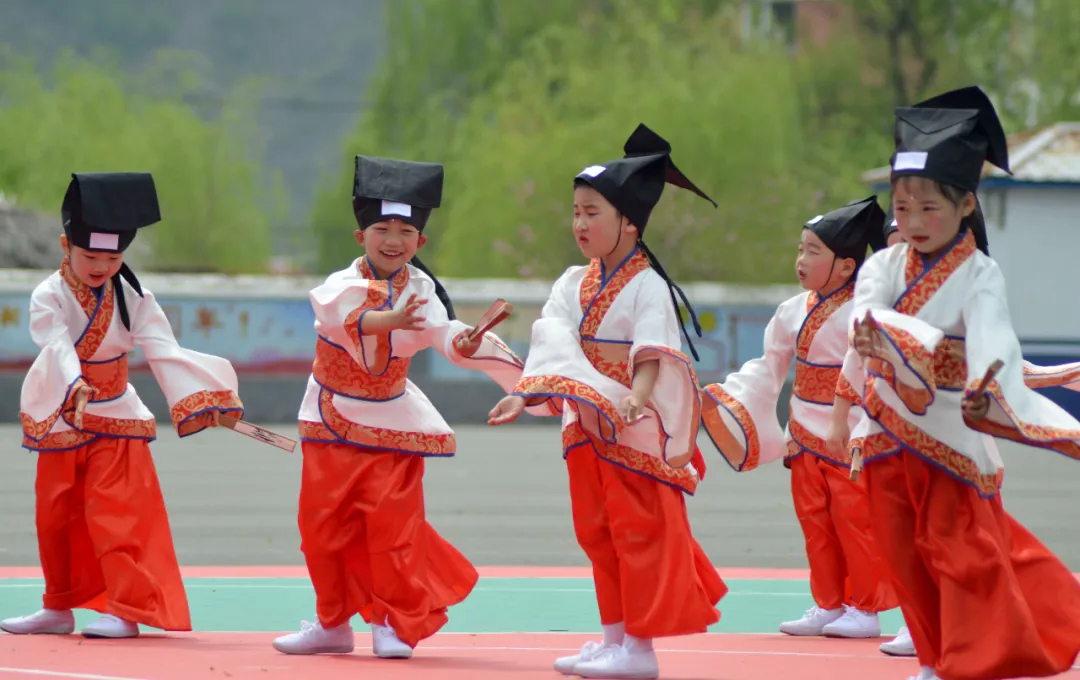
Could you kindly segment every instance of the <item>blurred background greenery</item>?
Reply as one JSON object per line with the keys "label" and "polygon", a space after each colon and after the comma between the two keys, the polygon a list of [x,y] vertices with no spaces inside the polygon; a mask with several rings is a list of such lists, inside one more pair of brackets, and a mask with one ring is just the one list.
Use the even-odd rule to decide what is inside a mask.
{"label": "blurred background greenery", "polygon": [[350,193],[354,155],[371,154],[445,163],[447,172],[443,207],[432,217],[426,261],[443,277],[552,277],[581,258],[569,233],[572,177],[585,165],[621,157],[622,142],[640,121],[670,140],[678,166],[721,205],[718,209],[687,192],[667,191],[645,236],[675,278],[753,283],[790,282],[794,243],[806,218],[867,193],[859,174],[888,161],[893,108],[953,87],[976,83],[991,93],[1009,133],[1080,117],[1080,43],[1072,36],[1080,18],[1077,0],[330,0],[187,0],[183,3],[144,3],[133,0],[6,0],[0,9],[0,190],[20,206],[55,214],[72,171],[149,170],[157,176],[164,220],[152,233],[152,268],[174,271],[266,272],[272,268],[325,274],[352,258]]}

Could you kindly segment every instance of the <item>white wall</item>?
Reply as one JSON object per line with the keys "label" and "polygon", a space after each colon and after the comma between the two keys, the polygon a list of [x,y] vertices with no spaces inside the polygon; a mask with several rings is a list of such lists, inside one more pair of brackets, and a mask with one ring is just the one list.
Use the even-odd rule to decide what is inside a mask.
{"label": "white wall", "polygon": [[[987,190],[980,198],[987,218],[990,253],[1003,269],[1008,289],[1008,302],[1014,327],[1020,340],[1043,339],[1080,341],[1080,188],[1043,188],[1022,186],[1008,189]],[[1001,219],[1002,197],[1004,206],[1004,228]]]}

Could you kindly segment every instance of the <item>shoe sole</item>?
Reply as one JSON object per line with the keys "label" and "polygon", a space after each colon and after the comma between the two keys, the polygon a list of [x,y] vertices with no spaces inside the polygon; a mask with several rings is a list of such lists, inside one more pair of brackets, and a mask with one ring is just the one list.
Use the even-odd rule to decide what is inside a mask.
{"label": "shoe sole", "polygon": [[84,638],[93,639],[122,639],[135,638],[139,636],[139,633],[129,634],[124,634],[116,635],[99,633],[89,632],[82,632],[81,634]]}
{"label": "shoe sole", "polygon": [[411,650],[407,652],[386,652],[380,653],[376,652],[375,656],[382,659],[410,659],[413,655]]}
{"label": "shoe sole", "polygon": [[828,638],[851,639],[865,639],[880,638],[881,636],[880,632],[875,633],[857,634],[844,634],[833,632],[824,632],[823,635]]}
{"label": "shoe sole", "polygon": [[8,634],[15,635],[70,635],[74,632],[74,628],[68,630],[66,629],[62,631],[54,630],[21,632],[0,626],[0,630]]}
{"label": "shoe sole", "polygon": [[282,654],[291,655],[309,655],[332,654],[350,654],[354,651],[354,647],[347,648],[343,647],[311,650],[290,650],[282,649],[274,644],[274,649]]}
{"label": "shoe sole", "polygon": [[895,657],[915,657],[916,653],[912,649],[911,651],[905,650],[900,651],[883,648],[879,648],[883,654]]}

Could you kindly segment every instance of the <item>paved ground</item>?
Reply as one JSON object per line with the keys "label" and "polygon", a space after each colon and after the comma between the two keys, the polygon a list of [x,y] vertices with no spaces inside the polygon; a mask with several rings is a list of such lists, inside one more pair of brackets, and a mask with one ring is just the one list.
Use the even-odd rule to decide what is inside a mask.
{"label": "paved ground", "polygon": [[[458,427],[459,453],[457,459],[429,461],[427,476],[428,509],[432,523],[478,565],[565,566],[587,564],[571,533],[565,468],[559,452],[559,435],[557,427],[520,425],[496,429],[482,426]],[[303,565],[295,517],[301,457],[261,444],[230,431],[210,431],[182,441],[162,423],[160,439],[152,445],[170,512],[179,558],[184,565]],[[806,566],[800,532],[792,511],[787,471],[778,465],[741,476],[730,471],[705,439],[701,440],[710,470],[696,497],[687,499],[696,536],[718,567],[802,568]],[[1080,484],[1080,467],[1056,454],[1002,444],[1007,469],[1004,498],[1007,509],[1037,535],[1075,571],[1080,572],[1080,535],[1075,526],[1076,499]],[[1,425],[0,439],[8,448],[0,481],[0,566],[34,566],[38,564],[33,517],[34,456],[19,447],[18,427]],[[276,426],[277,431],[295,436],[296,424]]]}

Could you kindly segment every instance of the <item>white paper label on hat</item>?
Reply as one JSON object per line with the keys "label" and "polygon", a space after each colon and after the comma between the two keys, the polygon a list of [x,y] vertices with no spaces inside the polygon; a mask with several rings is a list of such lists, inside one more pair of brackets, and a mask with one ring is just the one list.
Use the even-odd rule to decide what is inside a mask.
{"label": "white paper label on hat", "polygon": [[921,170],[925,169],[928,156],[928,152],[924,151],[918,151],[914,152],[897,152],[893,167],[893,171],[912,170]]}
{"label": "white paper label on hat", "polygon": [[816,224],[822,220],[824,216],[825,215],[818,215],[812,219],[806,224],[811,225],[812,225]]}
{"label": "white paper label on hat", "polygon": [[400,215],[406,217],[412,217],[412,207],[408,204],[384,200],[382,203],[382,215]]}
{"label": "white paper label on hat", "polygon": [[118,250],[119,242],[119,234],[113,233],[105,233],[91,232],[89,242],[89,249],[98,250]]}
{"label": "white paper label on hat", "polygon": [[594,165],[586,168],[578,175],[586,175],[590,177],[596,177],[600,174],[606,170],[606,166]]}

